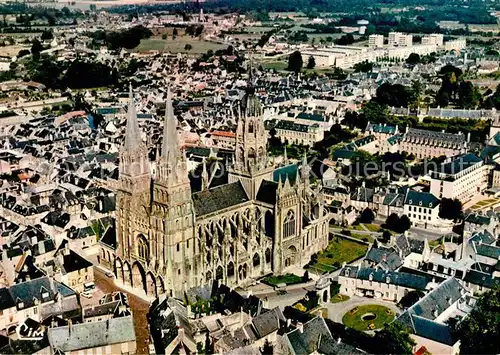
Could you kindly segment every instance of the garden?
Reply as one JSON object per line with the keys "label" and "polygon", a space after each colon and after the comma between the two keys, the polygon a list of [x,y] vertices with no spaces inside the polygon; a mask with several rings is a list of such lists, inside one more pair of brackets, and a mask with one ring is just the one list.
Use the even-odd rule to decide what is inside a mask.
{"label": "garden", "polygon": [[380,305],[365,305],[361,306],[357,306],[345,313],[342,320],[343,324],[351,328],[361,331],[368,331],[383,328],[384,325],[390,323],[394,320],[395,316],[393,311],[387,307]]}
{"label": "garden", "polygon": [[294,274],[288,273],[287,274],[281,275],[272,275],[262,279],[262,282],[274,287],[281,284],[291,285],[296,284],[303,282],[303,277],[298,276]]}

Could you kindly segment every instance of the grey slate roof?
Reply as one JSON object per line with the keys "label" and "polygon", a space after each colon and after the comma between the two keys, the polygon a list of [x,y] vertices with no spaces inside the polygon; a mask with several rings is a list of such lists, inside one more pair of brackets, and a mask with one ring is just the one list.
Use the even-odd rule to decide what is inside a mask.
{"label": "grey slate roof", "polygon": [[459,156],[455,158],[450,162],[441,164],[439,169],[439,173],[443,173],[449,175],[453,175],[457,174],[466,169],[482,161],[482,159],[471,153],[467,153],[469,154],[464,154]]}
{"label": "grey slate roof", "polygon": [[437,317],[447,309],[456,301],[463,297],[461,292],[466,291],[456,278],[452,277],[444,281],[436,288],[430,292],[408,309],[396,320],[410,329],[412,333],[446,344],[450,345],[454,343],[451,333],[448,326],[434,321]]}
{"label": "grey slate roof", "polygon": [[197,216],[202,216],[234,206],[249,201],[248,197],[241,183],[239,181],[233,183],[216,187],[211,189],[198,192],[192,195],[195,210]]}
{"label": "grey slate roof", "polygon": [[405,204],[409,205],[430,208],[434,208],[438,205],[440,201],[433,194],[425,192],[421,192],[409,190],[406,197]]}
{"label": "grey slate roof", "polygon": [[[64,297],[70,296],[76,294],[73,290],[63,284],[53,280],[52,282],[49,277],[44,277],[38,279],[27,281],[13,286],[8,289],[14,301],[19,302],[23,302],[24,306],[23,308],[28,308],[34,306],[35,298],[40,301],[54,300],[57,292]],[[41,294],[48,291],[48,297],[44,300],[43,299]]]}
{"label": "grey slate roof", "polygon": [[76,351],[78,350],[128,342],[135,342],[136,339],[133,320],[132,316],[114,318],[104,321],[100,321],[77,324],[72,325],[71,328],[66,326],[48,329],[48,338],[52,348],[64,352]]}
{"label": "grey slate roof", "polygon": [[320,343],[320,339],[333,338],[324,320],[321,316],[317,316],[303,325],[303,330],[302,332],[298,329],[293,330],[285,335],[288,340],[290,349],[293,354],[301,355],[306,354],[310,354],[318,350]]}
{"label": "grey slate roof", "polygon": [[263,180],[259,188],[259,190],[256,197],[258,201],[260,201],[274,205],[276,202],[276,193],[278,184],[276,182],[272,181]]}
{"label": "grey slate roof", "polygon": [[500,247],[499,247],[492,245],[487,245],[483,243],[477,245],[476,248],[478,254],[484,256],[495,259],[500,260]]}
{"label": "grey slate roof", "polygon": [[404,272],[386,271],[380,269],[368,268],[363,268],[358,271],[357,278],[363,280],[369,280],[371,275],[373,281],[382,283],[386,283],[387,281],[391,284],[402,286],[414,289],[425,290],[428,283],[428,279],[422,276],[414,274]]}

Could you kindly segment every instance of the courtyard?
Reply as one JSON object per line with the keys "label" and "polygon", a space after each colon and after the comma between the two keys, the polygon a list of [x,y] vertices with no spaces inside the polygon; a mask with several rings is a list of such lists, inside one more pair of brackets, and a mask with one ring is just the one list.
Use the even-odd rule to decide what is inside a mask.
{"label": "courtyard", "polygon": [[343,324],[351,328],[361,331],[368,331],[382,328],[386,324],[391,323],[394,319],[394,312],[389,308],[383,305],[373,304],[366,304],[368,305],[356,306],[345,313],[342,319]]}

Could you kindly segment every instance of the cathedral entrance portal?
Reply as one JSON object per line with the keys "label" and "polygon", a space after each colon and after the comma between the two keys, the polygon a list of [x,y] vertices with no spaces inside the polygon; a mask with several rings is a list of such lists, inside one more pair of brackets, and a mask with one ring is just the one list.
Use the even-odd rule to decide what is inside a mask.
{"label": "cathedral entrance portal", "polygon": [[285,259],[285,267],[288,267],[292,265],[296,262],[297,249],[293,245],[288,248]]}

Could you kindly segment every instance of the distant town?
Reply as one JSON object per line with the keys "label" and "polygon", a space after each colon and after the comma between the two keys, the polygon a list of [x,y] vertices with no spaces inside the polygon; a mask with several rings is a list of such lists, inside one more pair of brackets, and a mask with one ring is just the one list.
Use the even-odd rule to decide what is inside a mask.
{"label": "distant town", "polygon": [[130,1],[12,1],[0,3],[0,354],[233,354],[264,355],[355,354],[497,354],[500,327],[500,4],[490,2],[450,0],[438,5],[433,0],[351,1],[276,0]]}

